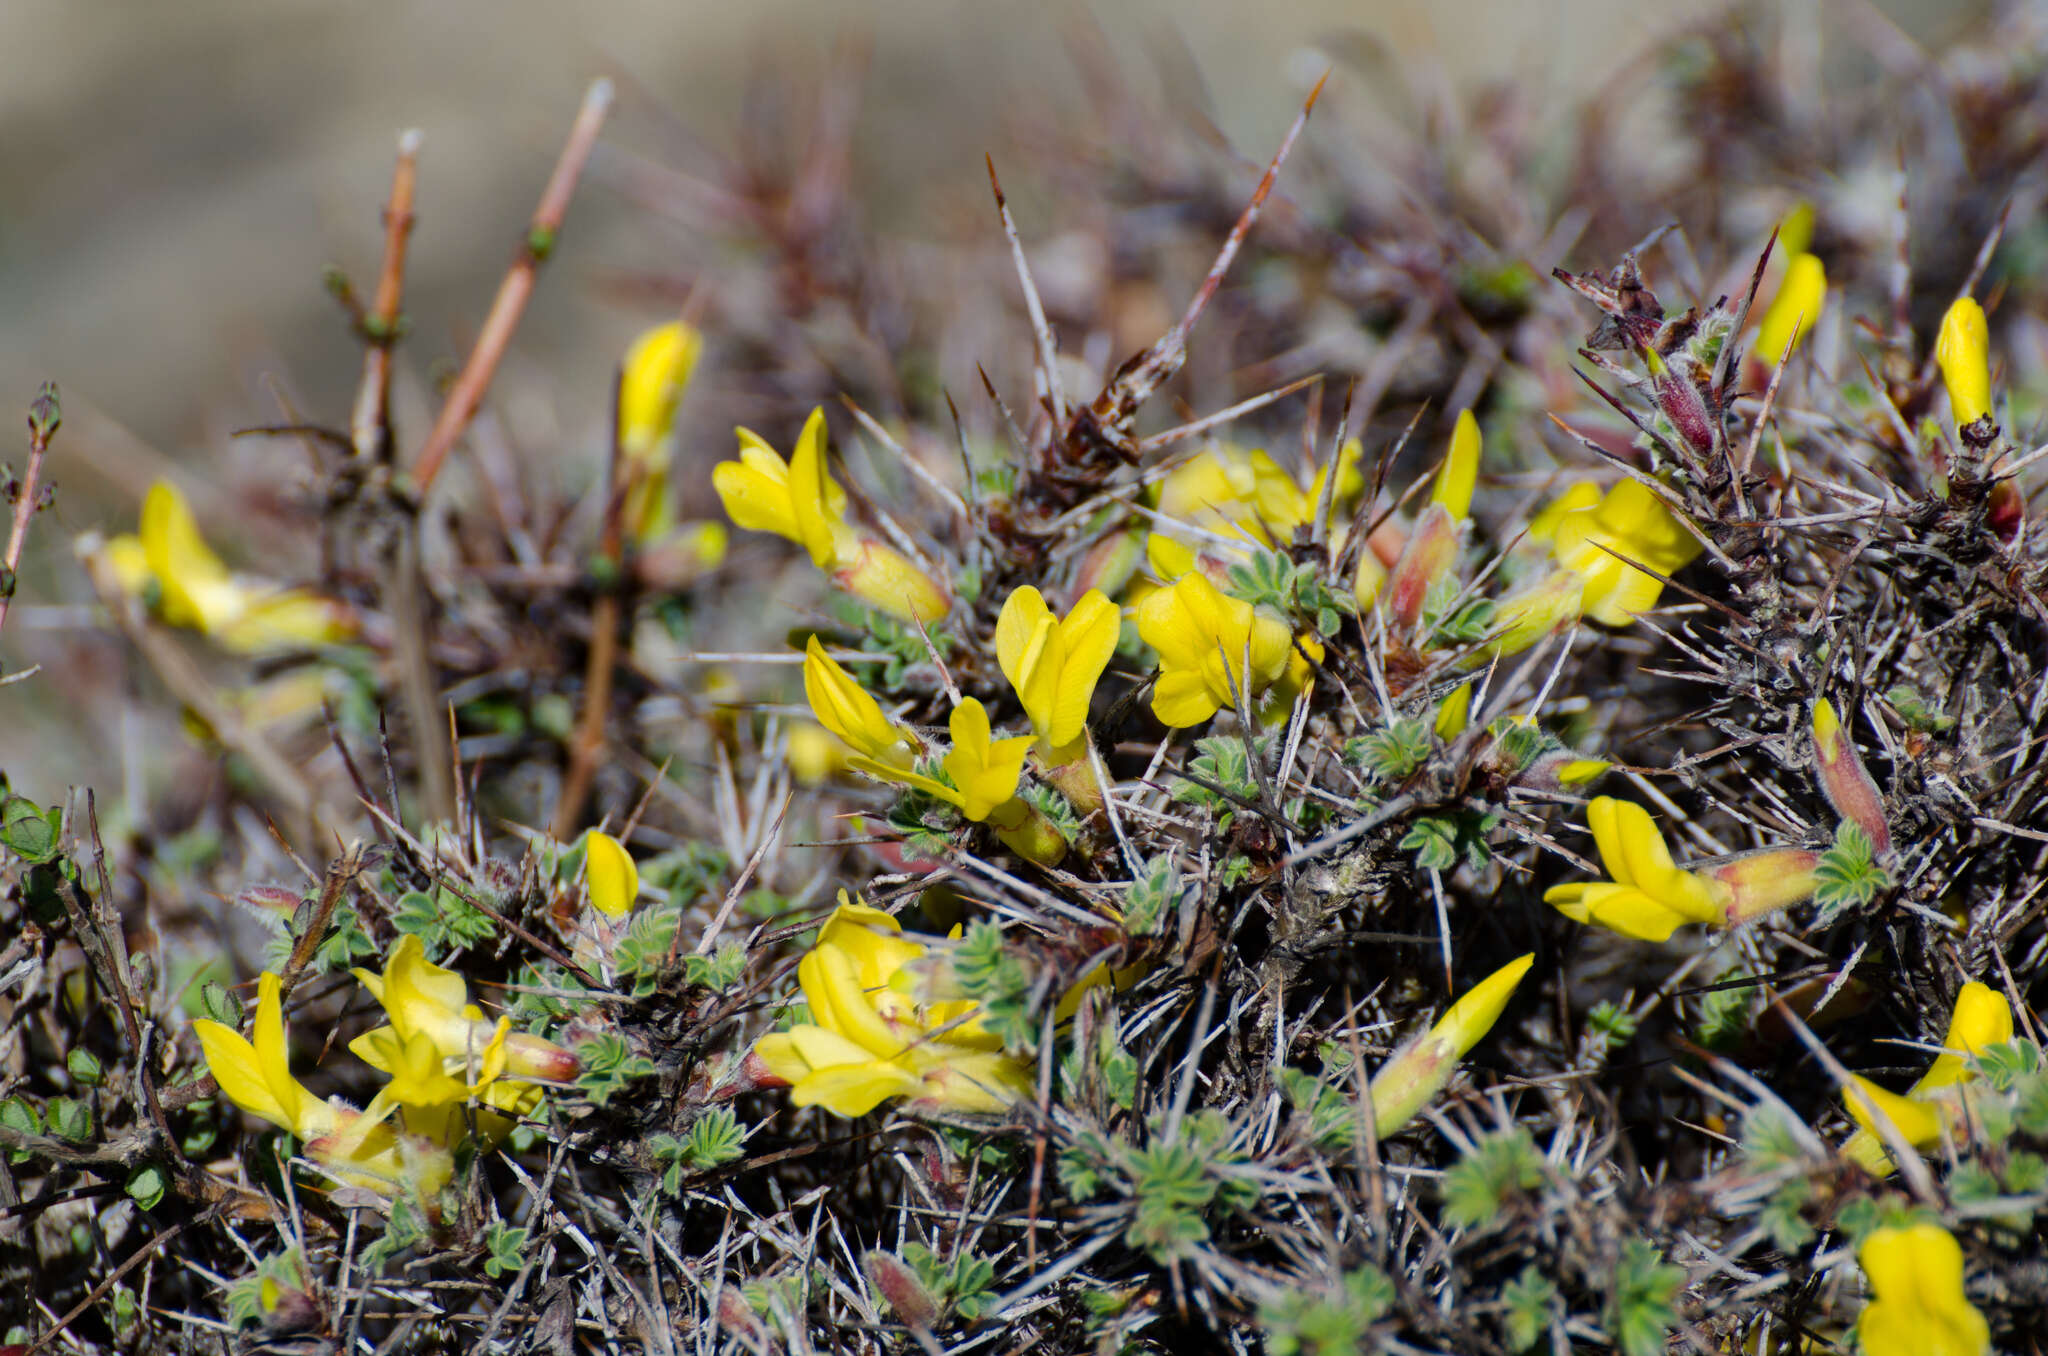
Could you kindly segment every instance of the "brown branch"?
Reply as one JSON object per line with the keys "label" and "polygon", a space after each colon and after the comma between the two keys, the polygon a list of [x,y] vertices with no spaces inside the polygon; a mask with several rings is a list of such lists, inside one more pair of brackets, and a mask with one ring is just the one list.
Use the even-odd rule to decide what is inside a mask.
{"label": "brown branch", "polygon": [[4,627],[10,604],[18,582],[18,567],[24,550],[29,523],[35,512],[42,466],[48,445],[62,421],[55,384],[45,382],[31,406],[28,421],[31,434],[29,460],[24,479],[17,487],[11,530],[4,557],[0,559],[0,627]]}
{"label": "brown branch", "polygon": [[636,472],[628,472],[620,437],[618,405],[623,373],[615,384],[612,449],[606,481],[607,490],[600,546],[607,573],[606,589],[597,599],[591,613],[592,636],[587,658],[582,709],[570,742],[569,759],[553,821],[553,835],[565,841],[583,813],[602,749],[618,655],[618,637],[622,612],[618,590],[623,581],[624,541],[623,513],[630,479]]}
{"label": "brown branch", "polygon": [[351,441],[354,454],[366,461],[389,459],[392,443],[388,404],[393,348],[399,336],[407,244],[415,219],[413,208],[421,133],[410,129],[400,135],[390,194],[383,216],[386,232],[384,252],[374,302],[361,327],[367,344],[363,374],[351,418]]}
{"label": "brown branch", "polygon": [[602,78],[591,85],[513,263],[505,277],[476,342],[416,460],[414,478],[416,492],[423,501],[448,454],[480,406],[533,291],[539,267],[553,251],[570,200],[613,100],[612,82]]}

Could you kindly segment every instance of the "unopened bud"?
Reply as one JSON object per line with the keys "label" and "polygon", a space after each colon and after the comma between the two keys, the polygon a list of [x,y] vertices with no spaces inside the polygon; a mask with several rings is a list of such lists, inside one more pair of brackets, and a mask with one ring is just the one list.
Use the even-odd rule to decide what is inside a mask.
{"label": "unopened bud", "polygon": [[1859,826],[1869,838],[1878,857],[1883,858],[1891,852],[1891,839],[1881,793],[1865,767],[1856,748],[1828,699],[1817,699],[1812,705],[1812,737],[1816,774],[1826,798],[1840,817]]}
{"label": "unopened bud", "polygon": [[947,617],[953,603],[946,591],[900,553],[876,540],[864,538],[850,555],[841,557],[832,575],[840,588],[891,615],[909,621],[932,623]]}
{"label": "unopened bud", "polygon": [[1389,608],[1396,623],[1405,629],[1413,629],[1419,622],[1431,585],[1446,574],[1455,561],[1458,547],[1456,522],[1442,503],[1432,503],[1424,511],[1387,583]]}
{"label": "unopened bud", "polygon": [[1678,432],[1696,453],[1707,453],[1714,444],[1713,420],[1705,399],[1695,384],[1687,374],[1666,363],[1646,348],[1643,352],[1651,368],[1656,399],[1660,408]]}
{"label": "unopened bud", "polygon": [[[507,1032],[505,1039],[505,1074],[512,1077],[554,1083],[571,1083],[578,1077],[581,1071],[580,1059],[575,1053],[542,1037],[522,1032]],[[479,1027],[486,1035],[492,1029],[489,1023],[480,1023]]]}
{"label": "unopened bud", "polygon": [[1723,910],[1729,927],[1759,918],[1801,902],[1811,896],[1817,886],[1818,853],[1801,848],[1773,847],[1735,855],[1715,864],[1694,865],[1693,872],[1725,887],[1729,895]]}
{"label": "unopened bud", "polygon": [[1942,320],[1936,347],[1936,355],[1948,392],[1952,411],[1958,430],[1989,414],[1991,406],[1987,319],[1981,306],[1974,298],[1965,296],[1953,303]]}
{"label": "unopened bud", "polygon": [[1496,1022],[1535,958],[1529,953],[1501,968],[1459,998],[1430,1031],[1404,1045],[1373,1078],[1369,1088],[1377,1136],[1383,1138],[1405,1127],[1450,1081],[1463,1057],[1483,1038]]}
{"label": "unopened bud", "polygon": [[867,1253],[863,1259],[863,1267],[869,1279],[887,1302],[897,1318],[915,1331],[929,1331],[940,1318],[940,1306],[913,1268],[892,1253],[877,1250]]}

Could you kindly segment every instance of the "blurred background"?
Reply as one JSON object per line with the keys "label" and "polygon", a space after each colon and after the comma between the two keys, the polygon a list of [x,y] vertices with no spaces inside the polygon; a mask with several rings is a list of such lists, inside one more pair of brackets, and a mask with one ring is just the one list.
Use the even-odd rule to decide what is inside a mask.
{"label": "blurred background", "polygon": [[[461,358],[518,239],[584,87],[599,74],[618,83],[619,103],[492,397],[527,447],[558,447],[572,480],[587,481],[601,460],[612,372],[624,343],[679,299],[641,281],[716,267],[670,200],[718,179],[723,158],[767,116],[748,91],[820,78],[848,41],[868,48],[851,142],[851,194],[871,220],[900,235],[943,232],[999,242],[980,157],[1017,167],[1007,178],[1025,238],[1040,248],[1063,228],[1058,185],[1033,174],[1023,148],[1078,102],[1090,61],[1121,71],[1152,100],[1255,163],[1269,155],[1316,75],[1333,68],[1332,101],[1384,104],[1395,118],[1452,117],[1453,97],[1507,79],[1531,117],[1566,127],[1564,112],[1621,77],[1671,25],[1712,25],[1699,9],[1597,0],[1542,6],[1463,0],[1423,7],[1391,0],[1302,0],[1279,6],[1163,0],[1043,7],[900,0],[877,6],[782,0],[735,6],[696,0],[443,0],[426,4],[187,0],[175,6],[10,0],[0,12],[0,402],[6,460],[19,462],[19,415],[44,379],[60,384],[66,421],[50,471],[60,497],[31,537],[19,613],[0,640],[3,666],[92,660],[65,650],[84,594],[69,541],[86,528],[126,529],[150,480],[178,468],[205,524],[233,516],[226,495],[207,503],[206,481],[267,475],[266,461],[303,456],[286,441],[231,438],[234,428],[289,418],[344,425],[360,351],[321,277],[333,265],[366,290],[374,283],[394,139],[406,127],[425,134],[396,411],[400,448],[416,448],[432,410],[431,383]],[[67,782],[109,776],[107,731],[69,712],[31,707],[34,719],[9,722],[4,763],[19,782],[38,767]],[[1932,45],[1971,19],[1975,6],[1809,0],[1804,33],[1842,22]],[[728,449],[732,411],[709,399],[685,413],[684,432]],[[1629,110],[1653,156],[1658,105],[1648,96]],[[238,565],[261,549],[224,547]]]}

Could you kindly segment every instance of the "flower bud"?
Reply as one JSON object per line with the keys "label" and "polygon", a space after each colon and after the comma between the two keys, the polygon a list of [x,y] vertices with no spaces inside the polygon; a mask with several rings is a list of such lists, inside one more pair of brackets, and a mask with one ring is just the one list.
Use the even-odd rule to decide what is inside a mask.
{"label": "flower bud", "polygon": [[1935,355],[1943,375],[1957,427],[1962,428],[1989,414],[1991,407],[1987,320],[1981,305],[1972,297],[1962,297],[1952,304],[1942,320]]}
{"label": "flower bud", "polygon": [[1761,321],[1755,341],[1755,352],[1764,363],[1775,367],[1817,323],[1825,304],[1827,283],[1822,262],[1813,254],[1799,253],[1792,257],[1783,282]]}
{"label": "flower bud", "polygon": [[1434,503],[1443,506],[1455,522],[1467,518],[1474,491],[1482,447],[1481,433],[1470,409],[1465,409],[1458,415],[1446,460],[1438,474],[1432,497]]}
{"label": "flower bud", "polygon": [[1816,872],[1820,854],[1803,848],[1773,847],[1737,854],[1716,864],[1696,866],[1694,872],[1726,888],[1725,916],[1728,927],[1753,920],[1799,903],[1811,896],[1818,883]]}
{"label": "flower bud", "polygon": [[1641,350],[1652,374],[1655,397],[1660,408],[1680,435],[1695,452],[1703,454],[1711,450],[1714,442],[1713,418],[1699,389],[1687,374],[1668,364],[1651,349]]}
{"label": "flower bud", "polygon": [[[509,1077],[556,1083],[571,1083],[581,1074],[581,1062],[576,1054],[553,1042],[530,1033],[508,1031],[504,1039],[505,1061],[504,1074]],[[479,1023],[483,1032],[488,1033],[492,1027],[490,1023]]]}
{"label": "flower bud", "polygon": [[1431,586],[1448,572],[1456,560],[1458,546],[1456,522],[1442,503],[1432,503],[1423,512],[1387,584],[1389,607],[1395,623],[1411,631],[1419,622]]}
{"label": "flower bud", "polygon": [[1868,836],[1879,858],[1889,855],[1891,840],[1881,793],[1867,771],[1854,744],[1842,726],[1831,703],[1824,698],[1815,700],[1812,707],[1812,739],[1816,774],[1826,798],[1841,818],[1857,825]]}
{"label": "flower bud", "polygon": [[1534,960],[1532,952],[1499,969],[1456,1001],[1430,1031],[1403,1046],[1373,1078],[1369,1088],[1377,1136],[1383,1139],[1404,1127],[1448,1084],[1463,1057],[1489,1032]]}
{"label": "flower bud", "polygon": [[1468,725],[1473,686],[1468,682],[1461,685],[1446,698],[1439,707],[1434,723],[1434,730],[1438,737],[1447,741],[1457,738]]}
{"label": "flower bud", "polygon": [[850,557],[841,559],[832,573],[837,586],[888,614],[908,621],[933,623],[944,619],[951,610],[952,600],[945,590],[903,555],[873,538],[861,538]]}
{"label": "flower bud", "polygon": [[593,832],[586,836],[585,847],[588,898],[592,906],[605,917],[616,920],[631,913],[638,892],[639,880],[637,868],[627,850],[615,839],[603,833]]}

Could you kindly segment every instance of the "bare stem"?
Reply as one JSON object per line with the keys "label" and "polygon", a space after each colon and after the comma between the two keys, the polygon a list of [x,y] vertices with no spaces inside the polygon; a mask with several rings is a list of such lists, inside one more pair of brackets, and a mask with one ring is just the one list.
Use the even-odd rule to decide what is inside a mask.
{"label": "bare stem", "polygon": [[476,342],[416,460],[414,478],[418,495],[425,498],[447,455],[480,406],[531,296],[540,264],[552,253],[569,203],[613,99],[612,82],[601,78],[590,87],[515,259],[505,277]]}
{"label": "bare stem", "polygon": [[367,461],[388,459],[392,444],[388,404],[393,348],[398,338],[407,246],[415,218],[413,208],[421,134],[414,129],[400,135],[390,195],[383,217],[386,230],[383,258],[372,308],[364,320],[363,331],[367,343],[363,373],[351,419],[351,441],[357,456]]}
{"label": "bare stem", "polygon": [[18,580],[18,568],[24,550],[29,524],[36,510],[42,468],[48,446],[61,422],[56,386],[45,382],[31,408],[28,422],[31,433],[29,460],[25,476],[17,490],[10,534],[4,557],[0,562],[0,628],[4,625]]}

